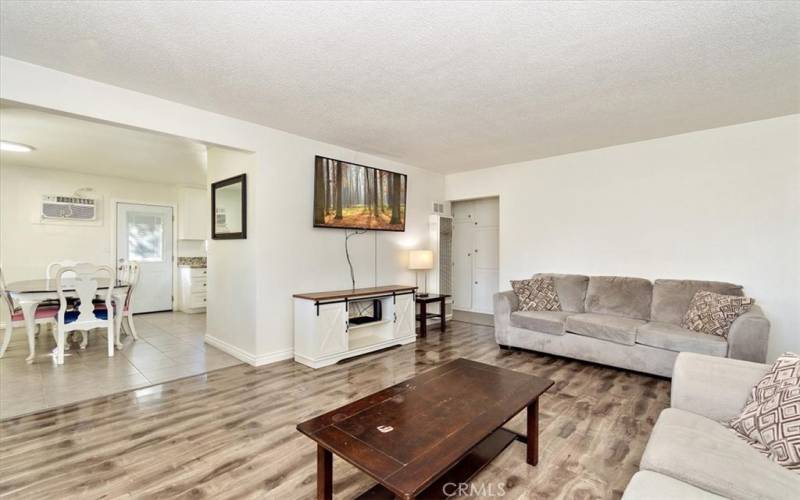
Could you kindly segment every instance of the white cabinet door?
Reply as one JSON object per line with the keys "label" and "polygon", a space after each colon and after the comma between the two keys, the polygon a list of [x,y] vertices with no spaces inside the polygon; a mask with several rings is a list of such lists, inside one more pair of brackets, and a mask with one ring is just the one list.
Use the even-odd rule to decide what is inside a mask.
{"label": "white cabinet door", "polygon": [[474,212],[475,207],[474,202],[470,201],[463,201],[452,204],[452,210],[453,218],[454,222],[473,222],[475,218]]}
{"label": "white cabinet door", "polygon": [[491,226],[499,226],[499,203],[497,198],[490,198],[488,199],[482,199],[474,201],[473,218],[476,226],[480,227]]}
{"label": "white cabinet door", "polygon": [[344,304],[337,304],[319,305],[319,316],[316,317],[316,334],[319,341],[319,355],[322,356],[340,353],[346,351],[348,347],[346,330],[347,326],[347,315]]}
{"label": "white cabinet door", "polygon": [[395,311],[395,320],[393,334],[394,338],[404,337],[413,335],[415,331],[416,317],[415,319],[416,310],[415,303],[411,294],[396,296],[394,305]]}
{"label": "white cabinet door", "polygon": [[484,227],[479,227],[474,228],[475,239],[474,260],[476,269],[491,269],[496,270],[499,268],[498,261],[498,229],[496,226]]}
{"label": "white cabinet door", "polygon": [[192,240],[204,240],[208,238],[209,230],[209,221],[211,217],[207,193],[204,189],[188,188],[181,188],[179,200],[179,222],[178,227],[179,239]]}
{"label": "white cabinet door", "polygon": [[452,258],[453,272],[452,280],[453,282],[453,306],[455,309],[468,310],[472,308],[473,270],[473,259],[472,252],[474,244],[473,230],[471,222],[455,222],[453,232],[453,254]]}
{"label": "white cabinet door", "polygon": [[498,290],[497,279],[498,281],[498,271],[491,269],[480,269],[475,271],[474,292],[474,297],[472,311],[490,314],[493,312],[493,296]]}

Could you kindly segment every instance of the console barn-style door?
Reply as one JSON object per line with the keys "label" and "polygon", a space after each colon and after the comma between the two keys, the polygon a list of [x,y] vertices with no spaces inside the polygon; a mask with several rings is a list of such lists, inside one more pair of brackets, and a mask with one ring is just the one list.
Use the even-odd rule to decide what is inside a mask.
{"label": "console barn-style door", "polygon": [[339,303],[335,304],[319,305],[319,315],[316,319],[316,333],[319,339],[319,355],[327,355],[341,353],[348,349],[346,332],[347,328],[347,313],[344,304]]}
{"label": "console barn-style door", "polygon": [[393,336],[396,338],[411,335],[415,332],[415,317],[416,309],[412,294],[396,295],[394,304],[395,314]]}

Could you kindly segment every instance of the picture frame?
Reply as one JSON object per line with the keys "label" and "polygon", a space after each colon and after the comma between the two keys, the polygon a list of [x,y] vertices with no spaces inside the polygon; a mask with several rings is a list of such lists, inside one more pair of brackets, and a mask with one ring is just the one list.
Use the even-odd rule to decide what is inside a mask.
{"label": "picture frame", "polygon": [[215,182],[211,184],[211,236],[213,240],[247,239],[247,189],[246,174],[241,174],[230,178]]}

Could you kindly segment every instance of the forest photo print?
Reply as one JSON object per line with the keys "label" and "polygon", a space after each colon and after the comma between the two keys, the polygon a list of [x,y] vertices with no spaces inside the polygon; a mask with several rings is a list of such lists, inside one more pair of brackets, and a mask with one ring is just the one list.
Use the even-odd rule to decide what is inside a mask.
{"label": "forest photo print", "polygon": [[407,175],[401,174],[318,156],[316,156],[315,164],[314,227],[323,227],[400,231],[405,231],[406,191]]}

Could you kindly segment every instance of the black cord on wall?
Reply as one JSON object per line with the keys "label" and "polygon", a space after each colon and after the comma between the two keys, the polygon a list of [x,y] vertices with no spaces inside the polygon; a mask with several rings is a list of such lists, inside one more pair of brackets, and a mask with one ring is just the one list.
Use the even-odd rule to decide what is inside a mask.
{"label": "black cord on wall", "polygon": [[352,285],[352,289],[355,290],[355,280],[353,266],[350,258],[349,251],[348,243],[350,238],[357,235],[366,233],[366,230],[355,230],[351,233],[350,230],[345,230],[345,247],[346,257],[349,267]]}

